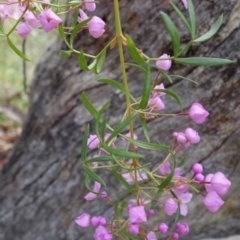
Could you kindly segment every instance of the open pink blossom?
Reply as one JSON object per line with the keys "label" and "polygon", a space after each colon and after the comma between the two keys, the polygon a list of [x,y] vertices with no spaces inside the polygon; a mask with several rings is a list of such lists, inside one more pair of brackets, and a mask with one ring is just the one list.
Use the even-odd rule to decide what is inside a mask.
{"label": "open pink blossom", "polygon": [[58,26],[62,21],[61,18],[60,18],[53,12],[51,8],[50,8],[46,10],[45,10],[38,16],[40,23],[45,31],[48,32],[52,30]]}
{"label": "open pink blossom", "polygon": [[192,144],[196,144],[200,142],[200,136],[198,135],[198,131],[197,133],[194,129],[190,128],[187,128],[184,133],[185,133],[185,135],[188,141]]}
{"label": "open pink blossom", "polygon": [[79,15],[81,16],[78,16],[78,21],[79,23],[89,18],[85,12],[81,9],[79,9]]}
{"label": "open pink blossom", "polygon": [[94,38],[98,38],[102,36],[102,35],[105,31],[104,27],[105,27],[106,24],[105,23],[102,19],[96,16],[94,16],[89,22],[88,24],[89,32]]}
{"label": "open pink blossom", "polygon": [[163,83],[160,84],[155,86],[153,91],[152,94],[153,92],[153,97],[160,97],[165,95],[167,93],[155,91],[156,90],[164,90],[165,88]]}
{"label": "open pink blossom", "polygon": [[166,214],[170,216],[172,215],[177,211],[178,207],[178,203],[174,200],[171,198],[169,198],[166,202],[164,206],[164,210]]}
{"label": "open pink blossom", "polygon": [[154,232],[149,232],[146,237],[145,240],[157,240],[157,238]]}
{"label": "open pink blossom", "polygon": [[145,206],[136,206],[129,209],[129,219],[130,223],[138,223],[147,222],[147,218],[146,213],[144,207]]}
{"label": "open pink blossom", "polygon": [[76,218],[75,223],[76,221],[76,224],[82,227],[84,227],[84,228],[89,226],[91,221],[91,216],[87,213],[83,213],[83,214]]}
{"label": "open pink blossom", "polygon": [[140,229],[139,224],[135,223],[131,223],[130,225],[129,223],[129,226],[128,230],[130,234],[137,235],[139,233]]}
{"label": "open pink blossom", "polygon": [[208,193],[209,192],[214,191],[211,184],[211,181],[213,174],[208,174],[205,178],[205,183],[206,181],[205,186],[205,187]]}
{"label": "open pink blossom", "polygon": [[154,98],[150,98],[148,101],[148,106],[152,108],[156,111],[159,111],[165,109],[165,105],[161,99],[159,98],[161,97],[152,97]]}
{"label": "open pink blossom", "polygon": [[165,176],[170,174],[171,172],[171,166],[169,161],[168,161],[164,163],[158,170],[161,175]]}
{"label": "open pink blossom", "polygon": [[38,25],[39,21],[31,11],[27,11],[24,16],[24,17],[27,22],[31,27],[36,28]]}
{"label": "open pink blossom", "polygon": [[201,124],[205,122],[207,117],[209,114],[209,112],[204,109],[202,105],[196,102],[192,104],[190,109],[189,111],[189,115],[191,119],[195,122],[199,124]]}
{"label": "open pink blossom", "polygon": [[96,229],[94,235],[94,239],[97,240],[112,240],[113,238],[111,233],[103,226],[99,225]]}
{"label": "open pink blossom", "polygon": [[[86,194],[84,198],[88,201],[91,201],[97,197],[97,194],[95,194],[98,193],[99,192],[101,187],[101,184],[100,183],[95,181],[94,184],[93,191],[94,192],[90,192],[87,194]],[[97,192],[95,193],[92,193],[95,192]]]}
{"label": "open pink blossom", "polygon": [[[134,174],[133,172],[131,173],[126,173],[122,174],[122,177],[129,183],[134,183]],[[137,181],[142,181],[148,179],[147,174],[144,172],[140,170],[138,171],[137,172]]]}
{"label": "open pink blossom", "polygon": [[187,0],[182,0],[182,2],[184,5],[185,9],[188,9],[188,4]]}
{"label": "open pink blossom", "polygon": [[26,39],[31,31],[31,30],[25,22],[23,22],[18,25],[17,30],[18,35],[24,39]]}
{"label": "open pink blossom", "polygon": [[208,193],[203,200],[203,202],[205,206],[210,212],[214,213],[218,211],[220,207],[224,204],[224,202],[215,191],[212,191]]}
{"label": "open pink blossom", "polygon": [[172,65],[172,60],[169,59],[168,61],[167,58],[170,58],[170,55],[164,54],[161,56],[160,55],[160,59],[167,59],[165,60],[160,60],[156,61],[156,66],[161,69],[166,71],[170,69]]}
{"label": "open pink blossom", "polygon": [[94,11],[96,9],[96,5],[94,1],[95,0],[83,0],[84,5],[87,10],[90,11]]}
{"label": "open pink blossom", "polygon": [[219,196],[223,196],[227,194],[231,185],[231,183],[225,176],[222,172],[218,172],[214,174],[211,179],[211,187]]}
{"label": "open pink blossom", "polygon": [[21,7],[19,3],[15,0],[9,0],[8,2],[11,4],[3,4],[3,10],[5,14],[6,15],[10,18],[17,20],[21,17],[22,13]]}
{"label": "open pink blossom", "polygon": [[192,194],[188,192],[184,193],[181,193],[177,191],[174,191],[176,195],[180,201],[180,213],[182,216],[186,216],[188,212],[187,202],[188,203],[190,202],[192,198]]}
{"label": "open pink blossom", "polygon": [[100,142],[100,141],[97,136],[98,135],[89,135],[89,137],[87,141],[87,146],[88,144],[89,149],[95,149],[99,146]]}

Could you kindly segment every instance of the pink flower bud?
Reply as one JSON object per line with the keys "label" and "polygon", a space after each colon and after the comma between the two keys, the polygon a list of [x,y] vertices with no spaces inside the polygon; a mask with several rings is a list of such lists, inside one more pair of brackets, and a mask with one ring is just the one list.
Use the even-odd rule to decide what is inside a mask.
{"label": "pink flower bud", "polygon": [[150,216],[154,216],[155,215],[155,211],[153,209],[149,209],[148,212],[149,217]]}
{"label": "pink flower bud", "polygon": [[185,131],[185,135],[188,141],[192,144],[196,144],[200,142],[200,136],[198,134],[195,130],[191,128],[187,128]]}
{"label": "pink flower bud", "polygon": [[179,238],[179,234],[175,232],[173,232],[172,237],[173,240],[178,240]]}
{"label": "pink flower bud", "polygon": [[24,17],[27,22],[31,27],[36,28],[38,25],[39,21],[32,12],[28,11],[27,11],[24,16]]}
{"label": "pink flower bud", "polygon": [[94,0],[83,0],[85,7],[88,11],[94,11],[96,8],[96,3],[95,5]]}
{"label": "pink flower bud", "polygon": [[208,193],[209,192],[214,191],[211,185],[211,181],[213,174],[208,174],[205,179],[205,182],[209,182],[210,183],[205,183],[205,187]]}
{"label": "pink flower bud", "polygon": [[105,31],[104,28],[106,24],[105,23],[102,19],[96,16],[94,16],[89,22],[88,26],[90,34],[95,38],[99,38]]}
{"label": "pink flower bud", "polygon": [[220,207],[224,204],[224,202],[215,191],[212,191],[207,194],[203,200],[203,202],[205,206],[210,212],[214,213],[218,211]]}
{"label": "pink flower bud", "polygon": [[167,233],[169,227],[167,227],[169,226],[164,223],[161,223],[158,227],[159,232],[163,234]]}
{"label": "pink flower bud", "polygon": [[157,238],[154,232],[149,232],[146,237],[145,240],[157,240]]}
{"label": "pink flower bud", "polygon": [[98,216],[93,216],[91,220],[91,222],[92,226],[96,227],[100,224],[99,223],[100,220]]}
{"label": "pink flower bud", "polygon": [[225,176],[222,172],[218,172],[214,174],[211,179],[211,186],[214,192],[215,191],[219,196],[223,196],[227,194],[231,185],[231,183]]}
{"label": "pink flower bud", "polygon": [[[167,93],[161,92],[153,91],[153,97],[160,97],[165,95]],[[156,85],[154,89],[155,90],[164,90],[165,88],[163,83],[159,84],[161,85]]]}
{"label": "pink flower bud", "polygon": [[99,146],[100,142],[100,141],[97,136],[98,135],[90,135],[87,141],[87,146],[88,144],[89,149],[95,149]]}
{"label": "pink flower bud", "polygon": [[165,213],[170,216],[172,215],[177,211],[178,205],[172,198],[169,198],[166,202],[164,208]]}
{"label": "pink flower bud", "polygon": [[26,39],[31,30],[25,22],[23,22],[19,24],[17,30],[18,35],[24,39]]}
{"label": "pink flower bud", "polygon": [[184,5],[185,9],[188,9],[188,4],[187,0],[182,0],[182,1]]}
{"label": "pink flower bud", "polygon": [[145,211],[144,206],[135,206],[137,207],[133,207],[129,209],[129,217],[130,223],[136,223],[147,222],[147,219]]}
{"label": "pink flower bud", "polygon": [[179,221],[176,225],[177,228],[180,235],[187,235],[189,232],[189,225],[186,223],[179,223]]}
{"label": "pink flower bud", "polygon": [[148,102],[148,106],[152,107],[154,110],[159,111],[165,109],[165,105],[161,99],[159,98],[161,97],[153,97],[155,98],[150,98]]}
{"label": "pink flower bud", "polygon": [[197,163],[195,163],[194,165],[193,163],[192,170],[195,174],[200,173],[204,172],[203,171],[203,166],[201,164]]}
{"label": "pink flower bud", "polygon": [[81,16],[78,17],[78,21],[79,23],[89,18],[83,10],[79,9],[79,15]]}
{"label": "pink flower bud", "polygon": [[90,225],[90,221],[91,217],[88,213],[83,213],[83,214],[76,218],[75,222],[81,227],[85,227],[84,228],[89,226]]}
{"label": "pink flower bud", "polygon": [[[166,71],[170,69],[172,64],[172,60],[168,59],[170,60],[160,60],[156,61],[156,66],[161,69]],[[170,55],[164,54],[161,56],[160,55],[160,59],[163,58],[163,59],[170,58]]]}
{"label": "pink flower bud", "polygon": [[130,234],[137,235],[139,233],[140,229],[138,224],[136,223],[131,223],[129,226],[128,230]]}
{"label": "pink flower bud", "polygon": [[103,191],[100,196],[102,199],[106,199],[108,197],[108,193],[105,191]]}
{"label": "pink flower bud", "polygon": [[197,103],[193,103],[191,106],[191,107],[189,111],[189,115],[191,119],[195,122],[199,124],[201,124],[205,122],[207,117],[209,114],[209,112],[205,110],[201,104]]}
{"label": "pink flower bud", "polygon": [[195,180],[199,182],[203,182],[205,178],[203,174],[199,173],[197,173],[194,178]]}
{"label": "pink flower bud", "polygon": [[107,222],[105,218],[101,216],[99,216],[99,225],[104,226],[108,223]]}
{"label": "pink flower bud", "polygon": [[108,230],[104,227],[100,225],[96,228],[95,232],[94,237],[96,240],[103,240],[101,239],[108,240],[112,240],[112,234],[108,232]]}

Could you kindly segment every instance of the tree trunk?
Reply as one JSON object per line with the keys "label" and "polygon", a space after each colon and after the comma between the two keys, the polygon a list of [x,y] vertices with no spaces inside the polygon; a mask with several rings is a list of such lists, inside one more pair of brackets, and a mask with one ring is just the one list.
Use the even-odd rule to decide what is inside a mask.
{"label": "tree trunk", "polygon": [[[84,174],[81,168],[80,157],[80,148],[86,124],[93,126],[93,119],[81,103],[80,94],[84,90],[96,107],[100,108],[108,99],[112,100],[108,111],[110,125],[117,125],[124,110],[125,96],[107,85],[97,82],[97,78],[106,77],[121,81],[118,56],[116,49],[109,50],[103,71],[97,76],[89,72],[82,72],[78,67],[76,55],[61,61],[58,56],[58,51],[67,47],[58,39],[48,47],[36,69],[31,89],[31,102],[28,117],[22,135],[9,159],[0,171],[0,239],[9,240],[61,240],[92,239],[93,229],[80,229],[74,222],[75,217],[84,212],[93,214],[110,216],[112,210],[111,206],[100,201],[87,202],[82,198],[86,192],[84,185]],[[200,162],[205,166],[204,174],[222,171],[233,182],[229,193],[225,198],[225,205],[215,214],[209,213],[203,206],[201,197],[196,197],[189,207],[189,215],[181,220],[190,223],[191,235],[181,239],[197,240],[203,238],[222,237],[240,233],[239,221],[240,217],[240,193],[239,188],[240,176],[239,153],[240,143],[239,139],[240,129],[240,32],[239,27],[240,17],[240,1],[236,0],[195,1],[199,36],[206,32],[223,11],[224,21],[220,31],[213,39],[201,44],[197,44],[188,51],[186,56],[195,56],[199,55],[232,59],[237,63],[227,66],[210,68],[202,67],[186,67],[176,64],[172,68],[174,72],[197,81],[199,86],[185,80],[177,79],[172,84],[164,83],[168,88],[176,92],[183,100],[184,111],[188,110],[193,101],[200,101],[211,114],[205,125],[197,126],[187,118],[160,118],[149,121],[150,136],[153,142],[161,141],[167,144],[171,142],[172,131],[180,131],[190,126],[198,130],[202,141],[196,146],[192,146],[178,155],[179,157],[186,156],[188,160],[186,166],[187,171],[193,162]],[[170,39],[159,16],[159,11],[165,11],[173,18],[180,32],[183,45],[190,39],[187,31],[170,7],[168,1],[140,0],[131,1],[121,0],[124,33],[129,33],[136,42],[137,46],[149,55],[157,57],[164,53],[172,54]],[[87,31],[80,34],[76,42],[76,48],[95,54],[113,37],[113,16],[112,1],[101,0],[95,13],[106,21],[106,33],[98,40],[91,38]],[[143,76],[138,70],[127,67],[130,90],[134,96],[140,96],[142,90]],[[104,176],[108,186],[107,190],[114,199],[118,191],[115,186],[115,181],[109,176]],[[164,100],[167,112],[179,112],[178,106],[167,95]],[[148,159],[161,161],[162,157],[147,153]],[[144,139],[141,129],[136,124],[135,129],[140,139]],[[158,215],[157,223],[166,219],[162,210]]]}

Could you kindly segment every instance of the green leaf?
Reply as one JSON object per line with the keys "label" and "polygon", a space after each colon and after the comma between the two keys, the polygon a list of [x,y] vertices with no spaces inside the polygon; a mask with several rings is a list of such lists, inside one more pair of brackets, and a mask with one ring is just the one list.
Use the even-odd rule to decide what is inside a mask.
{"label": "green leaf", "polygon": [[89,126],[88,124],[85,130],[82,143],[81,150],[81,158],[83,162],[86,160],[88,147],[87,143],[89,135]]}
{"label": "green leaf", "polygon": [[196,28],[196,19],[194,7],[192,1],[193,0],[187,0],[188,2],[188,9],[190,21],[191,29],[191,36],[193,40],[195,38]]}
{"label": "green leaf", "polygon": [[135,116],[135,114],[132,114],[129,116],[119,124],[118,124],[114,130],[111,134],[107,141],[106,140],[106,144],[107,144],[113,139],[127,126],[128,126]]}
{"label": "green leaf", "polygon": [[92,116],[93,116],[96,120],[98,116],[98,111],[96,109],[90,101],[85,93],[84,92],[81,94],[81,98],[83,103],[85,107]]}
{"label": "green leaf", "polygon": [[114,161],[116,160],[111,156],[101,156],[99,157],[98,157],[86,160],[85,163],[90,164],[88,163],[99,162]]}
{"label": "green leaf", "polygon": [[143,67],[139,65],[132,63],[125,63],[125,65],[137,68],[138,69],[145,73],[146,73],[146,69]]}
{"label": "green leaf", "polygon": [[113,148],[107,146],[103,146],[104,149],[111,154],[115,156],[117,156],[127,158],[143,158],[143,155],[137,153],[131,152],[126,151]]}
{"label": "green leaf", "polygon": [[107,123],[108,119],[107,118],[103,118],[102,122],[101,127],[100,139],[104,139],[105,136]]}
{"label": "green leaf", "polygon": [[129,233],[126,231],[125,230],[123,234],[126,238],[127,237],[131,240],[143,240],[143,237],[137,236],[138,235],[133,235]]}
{"label": "green leaf", "polygon": [[177,167],[183,167],[185,164],[187,160],[188,159],[184,158],[177,164]]}
{"label": "green leaf", "polygon": [[30,61],[17,47],[13,44],[9,37],[7,37],[7,40],[8,44],[13,51],[20,57],[26,61]]}
{"label": "green leaf", "polygon": [[79,13],[79,9],[77,8],[75,8],[74,12],[73,21],[72,19],[71,27],[72,27],[76,26]]}
{"label": "green leaf", "polygon": [[150,142],[150,139],[147,126],[147,121],[144,117],[140,116],[140,120],[142,127],[143,131],[147,141]]}
{"label": "green leaf", "polygon": [[[104,79],[98,79],[98,82],[100,82],[110,85],[115,88],[119,90],[125,94],[125,90],[123,85],[116,81],[112,79],[102,78]],[[131,99],[134,101],[135,101],[134,97],[130,94]]]}
{"label": "green leaf", "polygon": [[162,190],[158,190],[155,196],[153,201],[151,202],[150,209],[154,209],[156,206],[158,202],[155,200],[158,200],[161,196],[163,192]]}
{"label": "green leaf", "polygon": [[166,76],[171,84],[172,82],[173,84],[173,81],[170,75],[166,74],[163,75]]}
{"label": "green leaf", "polygon": [[95,181],[99,182],[100,183],[104,186],[106,186],[106,184],[103,179],[94,173],[87,165],[83,164],[83,168],[85,173],[92,179]]}
{"label": "green leaf", "polygon": [[61,59],[65,59],[70,57],[72,52],[71,50],[60,50],[59,52],[59,56]]}
{"label": "green leaf", "polygon": [[233,61],[227,59],[215,58],[197,57],[192,57],[190,58],[177,58],[173,60],[176,62],[182,64],[196,66],[217,66],[229,64],[233,63]]}
{"label": "green leaf", "polygon": [[122,176],[122,175],[118,173],[114,168],[112,171],[114,177],[124,186],[125,186],[126,189],[131,191],[133,188]]}
{"label": "green leaf", "polygon": [[201,42],[205,41],[209,39],[216,34],[220,27],[221,27],[223,18],[223,14],[221,14],[215,23],[214,23],[209,31],[200,37],[194,40],[194,42]]}
{"label": "green leaf", "polygon": [[170,90],[166,89],[156,89],[153,91],[162,92],[163,92],[167,94],[175,99],[179,105],[182,112],[183,107],[181,99],[176,93]]}
{"label": "green leaf", "polygon": [[189,78],[184,77],[179,75],[169,75],[170,77],[183,78],[181,79],[187,80],[196,84],[197,85],[198,85],[200,84],[195,81]]}
{"label": "green leaf", "polygon": [[168,15],[163,12],[160,13],[163,21],[171,37],[173,46],[174,54],[174,56],[178,56],[177,55],[179,51],[180,45],[180,40],[179,36],[178,31],[175,25]]}
{"label": "green leaf", "polygon": [[173,177],[174,176],[175,168],[173,168],[171,172],[162,183],[158,186],[159,190],[162,190],[170,184]]}
{"label": "green leaf", "polygon": [[63,40],[67,39],[66,38],[64,31],[63,24],[64,23],[60,23],[58,26],[59,35],[60,35]]}
{"label": "green leaf", "polygon": [[100,73],[100,72],[102,69],[105,62],[106,54],[106,49],[104,49],[100,56],[99,55],[98,60],[96,66],[96,72],[97,74]]}
{"label": "green leaf", "polygon": [[87,23],[93,18],[89,18],[76,25],[72,31],[70,38],[70,44],[72,47],[74,39],[79,30],[86,25],[87,25]]}
{"label": "green leaf", "polygon": [[145,77],[143,89],[142,94],[142,96],[139,106],[140,109],[145,109],[148,103],[149,98],[151,90],[151,68],[149,62],[147,65]]}
{"label": "green leaf", "polygon": [[182,21],[187,28],[190,34],[191,34],[191,28],[187,20],[178,7],[172,2],[170,2],[171,5],[175,11]]}
{"label": "green leaf", "polygon": [[93,59],[95,60],[88,66],[88,69],[94,71],[93,69],[94,69],[97,63],[97,59]]}
{"label": "green leaf", "polygon": [[92,190],[89,185],[89,180],[90,180],[88,175],[86,175],[86,177],[84,181],[86,189],[90,191],[91,193]]}
{"label": "green leaf", "polygon": [[146,63],[142,57],[141,56],[137,48],[136,48],[135,44],[130,36],[126,34],[125,36],[127,41],[127,47],[129,52],[131,56],[136,62],[140,64],[144,64]]}
{"label": "green leaf", "polygon": [[81,69],[84,70],[88,70],[88,67],[86,59],[84,54],[81,50],[80,52],[78,60],[78,63]]}
{"label": "green leaf", "polygon": [[149,143],[137,140],[135,140],[131,138],[127,137],[123,135],[122,137],[127,141],[141,148],[151,150],[168,150],[169,148],[168,146],[160,144]]}

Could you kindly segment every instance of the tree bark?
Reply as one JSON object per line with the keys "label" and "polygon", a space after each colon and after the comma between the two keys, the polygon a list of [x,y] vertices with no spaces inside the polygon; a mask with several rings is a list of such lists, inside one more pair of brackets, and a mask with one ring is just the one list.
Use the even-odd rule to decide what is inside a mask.
{"label": "tree bark", "polygon": [[[97,76],[89,72],[82,72],[78,67],[76,54],[65,60],[59,60],[58,51],[67,48],[59,38],[55,43],[51,44],[43,55],[36,69],[31,89],[31,102],[28,117],[21,136],[15,147],[11,156],[0,172],[0,239],[9,240],[61,240],[92,239],[93,229],[80,229],[74,222],[75,217],[84,212],[88,212],[93,215],[111,216],[112,206],[101,201],[86,202],[83,197],[86,193],[84,182],[85,175],[81,169],[80,148],[85,127],[90,123],[92,132],[94,120],[81,103],[80,95],[84,90],[98,110],[109,98],[111,102],[108,112],[110,125],[117,125],[124,110],[125,95],[104,84],[97,82],[97,78],[106,77],[121,81],[118,56],[115,49],[109,50],[103,71]],[[204,174],[222,171],[233,182],[229,193],[224,199],[226,204],[215,214],[210,213],[203,207],[201,196],[196,196],[194,201],[190,204],[188,217],[182,219],[190,224],[191,232],[185,239],[197,240],[202,238],[223,237],[240,233],[239,221],[240,217],[239,191],[240,173],[239,157],[240,111],[240,32],[239,28],[240,16],[240,0],[211,0],[195,1],[199,36],[206,32],[223,11],[224,19],[220,32],[212,39],[200,45],[196,44],[187,52],[186,56],[206,56],[228,58],[234,60],[235,64],[213,68],[184,66],[175,64],[172,69],[174,73],[196,80],[200,86],[177,78],[171,85],[166,80],[165,85],[179,95],[183,100],[184,111],[188,111],[191,104],[195,101],[201,102],[210,113],[210,117],[204,125],[198,126],[187,118],[160,118],[149,121],[150,136],[153,142],[161,141],[167,144],[171,142],[172,131],[180,131],[190,126],[199,131],[201,142],[196,146],[192,146],[178,155],[178,157],[187,156],[186,172],[193,162],[201,162],[204,166]],[[189,39],[188,33],[169,5],[168,1],[140,0],[130,1],[122,0],[121,3],[124,34],[129,32],[139,48],[151,56],[157,57],[165,53],[172,54],[172,49],[169,37],[159,16],[159,11],[165,11],[173,18],[180,32],[182,44],[186,44]],[[106,33],[98,40],[91,38],[87,31],[79,34],[76,44],[76,48],[95,54],[114,36],[112,1],[101,0],[95,13],[106,21]],[[130,90],[134,96],[140,96],[144,76],[140,72],[128,67],[127,71]],[[108,185],[106,189],[113,198],[118,194],[114,179],[106,175],[104,177]],[[166,112],[179,112],[179,107],[169,97],[165,97]],[[162,161],[162,156],[147,152],[146,154],[148,161]],[[153,220],[156,224],[167,219],[161,210]],[[135,125],[135,130],[141,140],[145,139],[139,126]]]}

